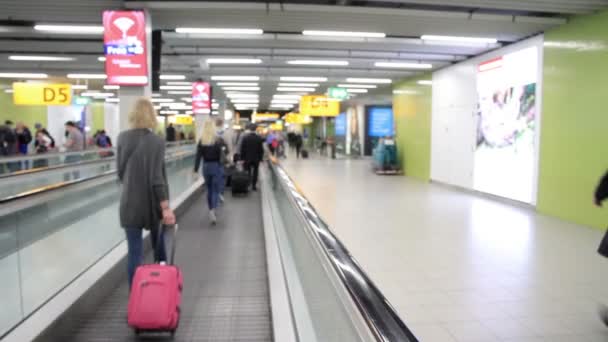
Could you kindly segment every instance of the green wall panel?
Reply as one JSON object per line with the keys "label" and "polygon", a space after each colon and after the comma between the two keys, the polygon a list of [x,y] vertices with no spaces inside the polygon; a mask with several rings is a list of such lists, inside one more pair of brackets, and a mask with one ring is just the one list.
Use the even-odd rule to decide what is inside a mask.
{"label": "green wall panel", "polygon": [[10,120],[16,123],[20,121],[25,123],[33,132],[35,123],[40,123],[46,127],[47,125],[47,106],[17,106],[13,104],[12,94],[6,93],[2,90],[0,90],[0,123],[3,124],[5,120]]}
{"label": "green wall panel", "polygon": [[101,130],[105,129],[105,112],[104,105],[105,104],[96,102],[91,104],[90,103],[91,109],[92,118],[91,131],[93,135],[97,130]]}
{"label": "green wall panel", "polygon": [[608,86],[608,11],[597,15],[575,18],[568,24],[545,33],[543,91],[543,105],[541,123],[538,196],[537,211],[570,221],[599,228],[608,225],[608,209],[597,209],[592,202],[592,195],[598,180],[608,167],[608,110],[605,102]]}
{"label": "green wall panel", "polygon": [[[431,146],[431,118],[432,96],[432,87],[420,85],[416,82],[423,78],[414,78],[398,84],[394,87],[393,107],[399,163],[404,170],[407,176],[417,178],[426,181],[430,180]],[[425,79],[429,79],[431,75],[426,75]]]}

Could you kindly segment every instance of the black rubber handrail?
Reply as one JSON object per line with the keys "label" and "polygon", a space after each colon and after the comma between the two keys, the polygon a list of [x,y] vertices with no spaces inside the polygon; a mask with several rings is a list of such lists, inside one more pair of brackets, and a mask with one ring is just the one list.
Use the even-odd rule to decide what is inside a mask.
{"label": "black rubber handrail", "polygon": [[77,166],[84,166],[88,165],[108,163],[108,162],[115,161],[116,157],[103,157],[99,159],[89,160],[79,162],[71,163],[66,163],[50,166],[41,167],[24,170],[13,172],[8,174],[0,175],[0,179],[4,179],[40,173],[43,172],[47,172],[70,168]]}
{"label": "black rubber handrail", "polygon": [[[97,175],[80,179],[69,181],[65,181],[41,187],[24,192],[11,196],[0,199],[0,205],[9,203],[17,201],[45,193],[74,186],[75,185],[80,184],[102,178],[116,173],[116,170],[110,170]],[[182,152],[165,159],[165,162],[177,159],[180,157],[183,157],[187,155],[194,155],[194,152]]]}
{"label": "black rubber handrail", "polygon": [[281,166],[275,158],[271,158],[268,163],[291,201],[307,223],[307,227],[318,242],[358,309],[377,341],[384,342],[419,342],[416,337],[406,325],[383,294],[354,258],[343,244],[324,221],[296,184]]}

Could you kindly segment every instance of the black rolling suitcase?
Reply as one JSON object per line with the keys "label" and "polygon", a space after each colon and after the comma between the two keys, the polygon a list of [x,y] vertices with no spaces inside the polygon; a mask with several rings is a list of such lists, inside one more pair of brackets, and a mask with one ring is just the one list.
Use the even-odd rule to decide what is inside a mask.
{"label": "black rolling suitcase", "polygon": [[232,176],[236,170],[236,168],[234,165],[230,165],[225,168],[225,186],[227,187],[231,187],[232,181]]}
{"label": "black rolling suitcase", "polygon": [[250,179],[248,171],[244,171],[242,165],[238,165],[232,173],[231,178],[231,186],[233,195],[243,194],[247,194],[249,191]]}
{"label": "black rolling suitcase", "polygon": [[301,150],[301,154],[302,158],[307,159],[309,156],[309,154],[307,150]]}

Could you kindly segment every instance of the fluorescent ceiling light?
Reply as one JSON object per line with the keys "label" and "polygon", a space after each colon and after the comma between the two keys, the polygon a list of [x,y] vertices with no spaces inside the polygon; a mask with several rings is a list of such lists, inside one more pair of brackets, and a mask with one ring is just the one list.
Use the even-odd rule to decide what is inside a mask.
{"label": "fluorescent ceiling light", "polygon": [[311,92],[315,91],[315,88],[296,87],[279,87],[278,86],[277,91],[288,92]]}
{"label": "fluorescent ceiling light", "polygon": [[5,89],[4,92],[7,93],[13,93],[14,92],[13,89]]}
{"label": "fluorescent ceiling light", "polygon": [[287,64],[296,65],[310,65],[331,66],[345,66],[349,65],[349,61],[329,60],[290,60],[292,61],[287,61]]}
{"label": "fluorescent ceiling light", "polygon": [[271,104],[270,108],[283,108],[288,109],[294,107],[294,105],[279,105]]}
{"label": "fluorescent ceiling light", "polygon": [[102,57],[99,57],[96,59],[100,62],[104,62],[106,61],[106,57],[104,56],[100,56]]}
{"label": "fluorescent ceiling light", "polygon": [[346,82],[351,83],[369,83],[384,84],[388,84],[392,83],[392,80],[390,79],[369,78],[348,78],[347,77]]}
{"label": "fluorescent ceiling light", "polygon": [[170,81],[165,83],[167,84],[165,85],[190,85],[193,83],[186,81]]}
{"label": "fluorescent ceiling light", "polygon": [[394,68],[415,69],[432,69],[432,64],[416,63],[394,62],[376,62],[375,65],[376,67],[387,68]]}
{"label": "fluorescent ceiling light", "polygon": [[104,30],[103,26],[91,25],[35,25],[34,30],[54,33],[84,34],[101,34]]}
{"label": "fluorescent ceiling light", "polygon": [[206,59],[207,64],[258,64],[263,63],[261,59],[239,58],[208,58],[210,59]]}
{"label": "fluorescent ceiling light", "polygon": [[192,98],[188,97],[183,97],[179,99],[182,101],[187,102],[192,102]]}
{"label": "fluorescent ceiling light", "polygon": [[355,88],[348,88],[345,90],[349,93],[367,93],[368,91],[367,89]]}
{"label": "fluorescent ceiling light", "polygon": [[13,56],[9,56],[9,60],[20,61],[51,61],[49,62],[58,61],[73,61],[77,58],[70,57],[66,57],[46,56],[37,56],[27,55],[29,56],[21,55],[11,55]]}
{"label": "fluorescent ceiling light", "polygon": [[120,99],[118,98],[108,98],[107,97],[106,102],[111,102],[115,103],[120,102]]}
{"label": "fluorescent ceiling light", "polygon": [[295,104],[299,103],[299,100],[291,99],[274,99],[273,98],[272,103],[281,104]]}
{"label": "fluorescent ceiling light", "polygon": [[377,85],[359,84],[338,84],[338,87],[345,88],[363,88],[372,89],[377,88]]}
{"label": "fluorescent ceiling light", "polygon": [[301,95],[289,94],[275,94],[273,97],[273,99],[298,99],[298,101],[301,97]]}
{"label": "fluorescent ceiling light", "polygon": [[259,91],[260,89],[260,87],[247,87],[231,86],[227,86],[229,87],[224,87],[222,88],[226,91]]}
{"label": "fluorescent ceiling light", "polygon": [[257,99],[250,99],[244,98],[246,99],[231,99],[230,102],[232,102],[233,104],[237,104],[246,103],[244,104],[251,103],[259,103],[259,100]]}
{"label": "fluorescent ceiling light", "polygon": [[107,76],[104,74],[69,74],[68,73],[67,78],[74,79],[106,79]]}
{"label": "fluorescent ceiling light", "polygon": [[423,85],[431,85],[434,83],[430,80],[421,80],[417,82],[418,84]]}
{"label": "fluorescent ceiling light", "polygon": [[284,87],[317,87],[320,85],[317,83],[279,83],[279,85],[277,86]]}
{"label": "fluorescent ceiling light", "polygon": [[115,90],[120,89],[120,86],[116,85],[104,85],[103,88],[107,90]]}
{"label": "fluorescent ceiling light", "polygon": [[157,103],[174,102],[174,99],[162,98],[153,98],[149,101]]}
{"label": "fluorescent ceiling light", "polygon": [[153,93],[152,92],[151,97],[159,97],[162,95],[159,93]]}
{"label": "fluorescent ceiling light", "polygon": [[162,110],[158,113],[161,114],[179,114],[179,111],[175,110]]}
{"label": "fluorescent ceiling light", "polygon": [[260,77],[258,76],[212,76],[211,79],[215,81],[259,81]]}
{"label": "fluorescent ceiling light", "polygon": [[293,77],[287,76],[289,77],[280,77],[280,81],[295,82],[325,82],[327,81],[327,77]]}
{"label": "fluorescent ceiling light", "polygon": [[306,30],[302,32],[303,35],[314,36],[319,36],[342,37],[350,37],[373,38],[382,38],[386,37],[386,33],[372,32],[367,32],[345,31],[337,31],[315,30]]}
{"label": "fluorescent ceiling light", "polygon": [[0,78],[13,78],[34,79],[41,79],[48,78],[48,74],[38,73],[16,73],[12,72],[8,73],[4,73],[0,72]]}
{"label": "fluorescent ceiling light", "polygon": [[80,94],[80,96],[89,97],[97,97],[101,98],[110,97],[114,96],[114,93],[110,93],[92,92],[84,92]]}
{"label": "fluorescent ceiling light", "polygon": [[225,95],[229,98],[257,98],[260,96],[257,94],[239,93],[228,93]]}
{"label": "fluorescent ceiling light", "polygon": [[159,76],[160,78],[160,80],[185,80],[186,78],[186,76],[182,75],[172,75],[164,74]]}
{"label": "fluorescent ceiling light", "polygon": [[220,86],[258,86],[260,85],[256,82],[218,82],[217,85]]}
{"label": "fluorescent ceiling light", "polygon": [[218,109],[219,108],[219,104],[215,103],[212,103],[212,108],[214,109]]}
{"label": "fluorescent ceiling light", "polygon": [[88,86],[86,85],[71,85],[71,88],[74,90],[87,90],[88,88]]}
{"label": "fluorescent ceiling light", "polygon": [[422,40],[433,41],[447,41],[452,42],[475,43],[480,43],[495,44],[498,40],[495,38],[470,37],[447,36],[435,35],[424,35],[420,37]]}
{"label": "fluorescent ceiling light", "polygon": [[185,86],[173,85],[162,85],[161,87],[160,85],[160,90],[192,90],[192,86],[190,85]]}
{"label": "fluorescent ceiling light", "polygon": [[218,111],[214,110],[212,111],[212,115],[217,115],[220,113]]}
{"label": "fluorescent ceiling light", "polygon": [[174,95],[185,95],[192,94],[192,91],[168,91],[167,94]]}
{"label": "fluorescent ceiling light", "polygon": [[184,28],[180,27],[175,29],[177,33],[200,34],[225,34],[248,35],[258,35],[263,34],[263,29],[253,29],[231,28]]}

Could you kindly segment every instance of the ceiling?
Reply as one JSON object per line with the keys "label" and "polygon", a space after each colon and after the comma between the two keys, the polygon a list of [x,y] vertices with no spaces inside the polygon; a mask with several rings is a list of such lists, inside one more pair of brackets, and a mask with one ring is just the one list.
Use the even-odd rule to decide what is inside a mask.
{"label": "ceiling", "polygon": [[[101,35],[46,34],[32,30],[35,23],[74,23],[100,25],[103,9],[144,8],[149,11],[153,28],[163,31],[162,74],[184,75],[190,80],[220,75],[259,76],[260,109],[265,109],[274,95],[280,78],[286,76],[320,76],[329,78],[313,91],[324,93],[327,87],[343,83],[347,77],[400,79],[422,71],[418,70],[378,68],[375,62],[431,63],[434,70],[495,48],[526,38],[567,22],[571,15],[592,13],[608,7],[608,0],[378,0],[359,1],[339,0],[315,1],[175,1],[63,0],[46,1],[22,0],[0,0],[0,71],[43,72],[60,77],[68,73],[103,73],[104,63],[97,61],[103,50]],[[265,32],[255,36],[186,34],[174,32],[177,27],[258,28]],[[303,30],[326,30],[379,32],[387,34],[385,38],[343,38],[301,35]],[[438,42],[419,39],[423,35],[440,35],[497,38],[497,43]],[[72,62],[29,62],[8,60],[9,55],[57,55],[75,57]],[[262,60],[260,64],[234,65],[206,64],[207,58],[253,58]],[[348,66],[316,66],[287,64],[293,60],[335,60],[348,62]],[[214,83],[214,95],[220,101],[225,98],[223,90]],[[93,83],[90,88],[102,86]]]}

